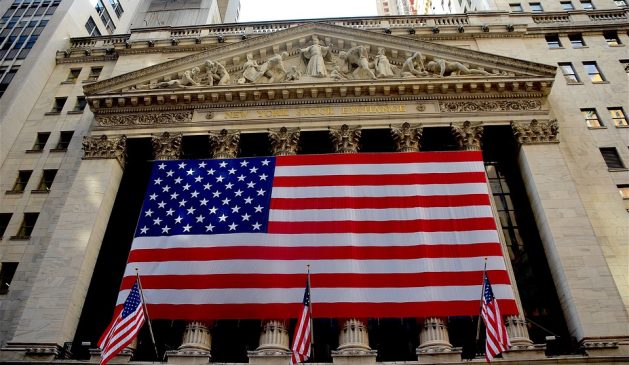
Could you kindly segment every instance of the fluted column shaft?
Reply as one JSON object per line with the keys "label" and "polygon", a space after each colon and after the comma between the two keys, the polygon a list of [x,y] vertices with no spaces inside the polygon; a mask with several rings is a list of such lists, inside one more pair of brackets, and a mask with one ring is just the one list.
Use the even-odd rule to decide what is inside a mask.
{"label": "fluted column shaft", "polygon": [[432,317],[425,319],[420,334],[420,344],[417,352],[446,352],[452,350],[452,345],[450,342],[446,320],[442,318]]}
{"label": "fluted column shaft", "polygon": [[188,350],[204,352],[210,352],[211,348],[211,336],[208,324],[200,321],[191,321],[187,323],[182,340],[182,344],[179,348],[179,350]]}

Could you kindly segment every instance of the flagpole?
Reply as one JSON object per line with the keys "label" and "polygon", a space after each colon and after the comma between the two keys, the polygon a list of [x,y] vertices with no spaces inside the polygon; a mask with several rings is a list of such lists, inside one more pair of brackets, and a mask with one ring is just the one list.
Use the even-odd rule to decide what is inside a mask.
{"label": "flagpole", "polygon": [[151,338],[152,341],[154,346],[154,350],[156,355],[156,357],[159,361],[159,356],[152,328],[151,321],[146,303],[143,293],[143,291],[139,274],[138,268],[135,268],[138,284],[140,294],[142,298],[143,309],[144,309],[147,319],[147,321]]}
{"label": "flagpole", "polygon": [[480,326],[482,313],[482,309],[484,298],[484,288],[486,272],[487,263],[487,259],[485,256],[484,261],[484,266],[482,278],[481,292],[480,303],[479,315],[477,324],[476,343],[478,343],[480,336]]}
{"label": "flagpole", "polygon": [[311,344],[310,348],[311,356],[312,360],[314,360],[314,332],[313,330],[314,328],[313,324],[312,309],[311,283],[310,278],[310,265],[308,264],[306,265],[307,269],[307,283],[309,294],[308,292],[309,300],[309,306],[310,328]]}

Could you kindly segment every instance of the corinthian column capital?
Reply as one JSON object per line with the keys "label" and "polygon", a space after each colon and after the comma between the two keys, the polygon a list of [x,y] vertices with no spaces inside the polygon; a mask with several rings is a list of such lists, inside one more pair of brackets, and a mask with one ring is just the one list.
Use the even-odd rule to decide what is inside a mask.
{"label": "corinthian column capital", "polygon": [[457,141],[460,150],[481,150],[481,140],[484,130],[482,123],[471,123],[470,121],[466,121],[461,123],[451,123],[451,130]]}
{"label": "corinthian column capital", "polygon": [[293,128],[289,129],[285,127],[282,127],[278,129],[269,129],[269,139],[271,144],[272,150],[273,155],[279,156],[290,155],[296,155],[299,149],[300,129],[298,128]]}
{"label": "corinthian column capital", "polygon": [[84,137],[82,142],[84,153],[83,159],[116,159],[123,168],[125,166],[127,155],[127,137],[123,135],[116,137],[108,137],[106,134],[101,136],[88,136]]}
{"label": "corinthian column capital", "polygon": [[351,127],[344,123],[340,128],[329,127],[329,134],[333,144],[336,153],[357,153],[360,149],[359,145],[361,134],[361,126]]}
{"label": "corinthian column capital", "polygon": [[213,158],[234,158],[237,156],[239,149],[240,135],[240,131],[229,131],[224,129],[219,132],[209,131],[210,135],[211,149],[213,154]]}
{"label": "corinthian column capital", "polygon": [[559,143],[558,137],[559,129],[558,123],[555,119],[547,121],[540,121],[533,119],[530,123],[524,122],[511,122],[511,126],[514,134],[519,144],[536,144]]}
{"label": "corinthian column capital", "polygon": [[399,152],[416,152],[420,150],[420,139],[423,132],[423,128],[421,124],[413,125],[407,122],[400,125],[391,125],[391,133],[396,146],[396,150]]}
{"label": "corinthian column capital", "polygon": [[153,149],[154,159],[159,160],[174,160],[180,158],[182,150],[182,133],[172,134],[172,136],[169,132],[165,132],[160,135],[152,135],[152,145]]}

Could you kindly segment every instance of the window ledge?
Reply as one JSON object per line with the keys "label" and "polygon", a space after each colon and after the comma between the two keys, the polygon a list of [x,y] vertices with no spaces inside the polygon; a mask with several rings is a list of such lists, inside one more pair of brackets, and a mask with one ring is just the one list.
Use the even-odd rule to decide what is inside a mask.
{"label": "window ledge", "polygon": [[572,49],[582,49],[591,48],[588,46],[582,46],[574,47],[573,45]]}
{"label": "window ledge", "polygon": [[92,83],[97,82],[97,80],[82,80],[82,83]]}
{"label": "window ledge", "polygon": [[34,149],[29,149],[24,152],[28,154],[38,153],[42,153],[43,151],[43,149],[38,149],[40,150]]}
{"label": "window ledge", "polygon": [[592,130],[603,129],[607,129],[607,127],[605,126],[596,127],[592,127],[588,126],[588,129]]}
{"label": "window ledge", "polygon": [[63,81],[59,84],[75,84],[76,82],[76,80],[72,81]]}
{"label": "window ledge", "polygon": [[42,190],[36,189],[38,190],[31,190],[31,193],[38,194],[46,194],[50,192],[50,189]]}
{"label": "window ledge", "polygon": [[616,125],[616,128],[629,128],[629,125]]}
{"label": "window ledge", "polygon": [[31,236],[12,236],[8,239],[13,240],[30,240]]}
{"label": "window ledge", "polygon": [[85,112],[82,110],[78,111],[72,110],[73,111],[68,111],[67,114],[82,114]]}
{"label": "window ledge", "polygon": [[550,47],[547,49],[552,50],[561,50],[566,48],[562,46],[563,47]]}
{"label": "window ledge", "polygon": [[624,44],[619,44],[617,45],[607,45],[611,48],[622,47],[626,47],[625,46]]}
{"label": "window ledge", "polygon": [[55,115],[59,115],[62,113],[60,112],[50,111],[52,112],[47,112],[43,114],[47,116]]}
{"label": "window ledge", "polygon": [[64,149],[60,148],[53,148],[55,149],[50,149],[50,152],[67,152],[67,148]]}
{"label": "window ledge", "polygon": [[611,172],[622,172],[629,171],[629,168],[608,168],[608,171]]}
{"label": "window ledge", "polygon": [[611,82],[607,81],[593,81],[590,83],[595,84],[608,84]]}
{"label": "window ledge", "polygon": [[566,82],[567,85],[584,85],[583,82]]}
{"label": "window ledge", "polygon": [[5,191],[5,194],[10,195],[16,195],[23,194],[24,191],[16,190],[9,190]]}

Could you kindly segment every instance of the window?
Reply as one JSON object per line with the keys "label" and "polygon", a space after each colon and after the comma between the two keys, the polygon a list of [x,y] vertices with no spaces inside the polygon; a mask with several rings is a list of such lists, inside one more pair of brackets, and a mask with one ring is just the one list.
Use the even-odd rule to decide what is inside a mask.
{"label": "window", "polygon": [[627,118],[622,108],[620,107],[608,107],[611,117],[616,127],[629,127],[629,122],[628,124]]}
{"label": "window", "polygon": [[[19,69],[19,66],[12,66],[11,68],[4,76],[0,81],[0,98],[3,94],[7,89],[12,80]],[[2,72],[0,72],[0,79],[2,76]],[[0,71],[4,71],[1,69],[0,67]]]}
{"label": "window", "polygon": [[583,116],[587,126],[590,128],[601,128],[605,125],[601,122],[599,117],[596,111],[596,109],[592,108],[585,108],[580,110]]}
{"label": "window", "polygon": [[67,100],[67,97],[57,97],[56,96],[55,101],[51,110],[51,113],[60,113],[62,110]]}
{"label": "window", "polygon": [[78,78],[82,69],[80,68],[72,68],[74,69],[70,69],[66,82],[70,83],[74,83]]}
{"label": "window", "polygon": [[44,148],[50,135],[50,132],[38,132],[37,135],[35,142],[31,150],[32,151],[42,151]]}
{"label": "window", "polygon": [[621,45],[621,44],[620,40],[616,31],[604,31],[603,34],[605,40],[610,47],[613,47]]}
{"label": "window", "polygon": [[20,170],[14,184],[12,189],[9,191],[14,192],[22,192],[24,191],[32,173],[32,170]]}
{"label": "window", "polygon": [[43,192],[49,192],[53,182],[56,175],[57,171],[56,169],[51,169],[49,170],[44,170],[40,181],[36,190],[36,191]]}
{"label": "window", "polygon": [[614,0],[614,3],[617,5],[615,6],[622,8],[627,7],[629,6],[629,2],[628,4],[627,0]]}
{"label": "window", "polygon": [[556,34],[549,34],[545,36],[545,38],[549,48],[552,49],[562,48],[562,46],[558,35]]}
{"label": "window", "polygon": [[38,213],[24,213],[24,217],[16,235],[10,238],[17,239],[29,239],[31,235],[35,225],[38,218]]}
{"label": "window", "polygon": [[595,8],[591,0],[581,0],[581,4],[583,8],[583,9],[588,10],[594,10]]}
{"label": "window", "polygon": [[60,134],[59,140],[55,148],[55,150],[59,151],[63,151],[67,150],[73,135],[73,131],[61,131]]}
{"label": "window", "polygon": [[97,81],[102,71],[102,67],[91,67],[90,72],[90,73],[88,76],[87,81]]}
{"label": "window", "polygon": [[87,31],[89,36],[99,36],[102,34],[101,33],[98,28],[91,15],[85,25],[85,27]]}
{"label": "window", "polygon": [[627,200],[629,200],[629,184],[620,184],[622,185],[617,185],[617,187],[622,198],[622,199]]}
{"label": "window", "polygon": [[533,12],[543,12],[543,9],[541,3],[529,3],[530,11]]}
{"label": "window", "polygon": [[511,3],[510,6],[511,11],[514,12],[523,12],[523,8],[521,4],[519,3]]}
{"label": "window", "polygon": [[12,280],[17,268],[18,264],[17,262],[2,262],[0,265],[0,294],[7,294],[9,290]]}
{"label": "window", "polygon": [[579,33],[575,34],[569,34],[568,37],[572,46],[572,48],[581,48],[585,46],[585,44],[581,34]]}
{"label": "window", "polygon": [[102,0],[96,0],[95,8],[109,34],[112,34],[115,29],[115,25],[108,12]]}
{"label": "window", "polygon": [[599,69],[595,61],[590,61],[588,62],[583,62],[584,67],[590,79],[593,83],[602,82],[606,81]]}
{"label": "window", "polygon": [[624,70],[628,77],[629,75],[629,60],[620,60],[620,62]]}
{"label": "window", "polygon": [[0,213],[0,239],[2,238],[4,234],[12,216],[12,214],[10,213]]}
{"label": "window", "polygon": [[563,10],[567,11],[574,10],[574,7],[571,1],[563,1],[559,4],[561,4]]}
{"label": "window", "polygon": [[571,63],[559,63],[559,67],[560,67],[563,73],[563,75],[565,79],[568,84],[573,84],[580,83],[580,81],[576,72],[574,68]]}
{"label": "window", "polygon": [[119,4],[119,0],[109,0],[109,2],[114,10],[118,18],[120,18],[124,11],[120,3]]}
{"label": "window", "polygon": [[86,106],[86,100],[84,96],[79,96],[78,95],[77,100],[73,109],[73,112],[78,112],[76,113],[83,112]]}
{"label": "window", "polygon": [[625,167],[615,147],[602,147],[604,148],[599,148],[602,155],[606,164],[609,169],[624,169]]}

